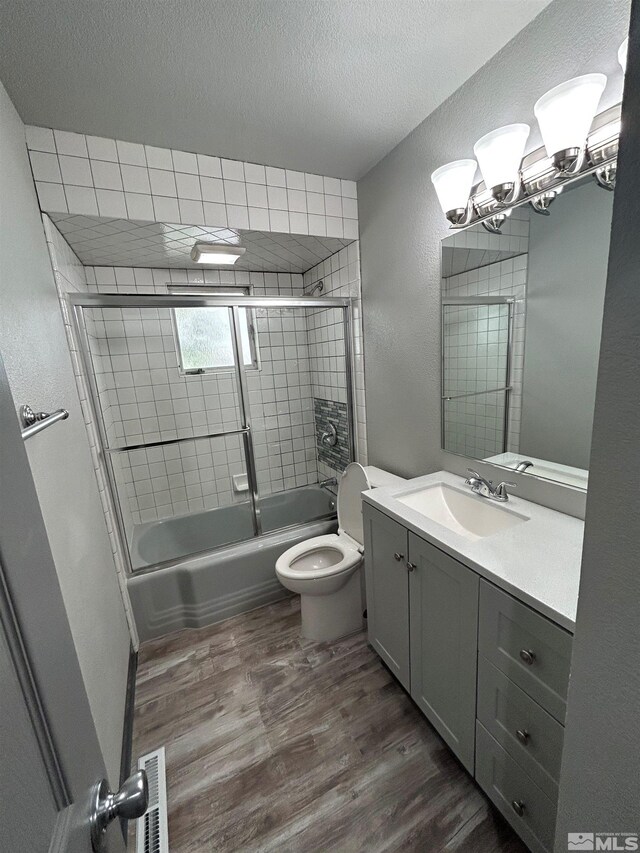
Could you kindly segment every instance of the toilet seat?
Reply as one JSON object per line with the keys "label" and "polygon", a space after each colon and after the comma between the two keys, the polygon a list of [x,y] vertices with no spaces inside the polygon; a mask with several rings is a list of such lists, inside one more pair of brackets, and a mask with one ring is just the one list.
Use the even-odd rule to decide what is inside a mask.
{"label": "toilet seat", "polygon": [[[335,576],[350,570],[359,563],[362,558],[360,546],[344,532],[337,534],[329,534],[308,539],[290,548],[276,560],[276,572],[284,578],[292,580],[304,580],[317,579]],[[339,558],[333,562],[331,555],[327,554],[323,560],[322,551],[336,551]]]}

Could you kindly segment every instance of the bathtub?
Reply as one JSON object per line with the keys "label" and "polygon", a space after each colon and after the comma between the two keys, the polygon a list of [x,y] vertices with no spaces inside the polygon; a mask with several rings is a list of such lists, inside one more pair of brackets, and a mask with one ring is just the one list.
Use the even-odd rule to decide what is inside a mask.
{"label": "bathtub", "polygon": [[263,535],[254,538],[250,503],[244,503],[135,526],[131,550],[134,569],[168,561],[172,564],[129,577],[128,587],[140,639],[147,640],[186,627],[202,627],[289,595],[275,576],[275,561],[286,549],[306,539],[333,532],[337,529],[334,494],[317,486],[308,486],[268,496],[260,500]]}

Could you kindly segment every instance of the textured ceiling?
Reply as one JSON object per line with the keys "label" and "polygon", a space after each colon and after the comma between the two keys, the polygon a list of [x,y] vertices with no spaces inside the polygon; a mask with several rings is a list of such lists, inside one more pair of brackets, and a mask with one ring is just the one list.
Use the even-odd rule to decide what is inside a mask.
{"label": "textured ceiling", "polygon": [[237,159],[349,179],[361,177],[548,4],[549,0],[101,0],[4,0],[0,5],[0,77],[26,123]]}
{"label": "textured ceiling", "polygon": [[206,242],[240,244],[246,248],[246,253],[233,265],[233,269],[258,271],[303,273],[347,245],[350,241],[336,238],[301,236],[254,231],[239,231],[231,229],[158,223],[150,223],[86,216],[48,214],[84,265],[171,268],[206,268],[207,265],[195,264],[190,257],[190,251],[195,242]]}

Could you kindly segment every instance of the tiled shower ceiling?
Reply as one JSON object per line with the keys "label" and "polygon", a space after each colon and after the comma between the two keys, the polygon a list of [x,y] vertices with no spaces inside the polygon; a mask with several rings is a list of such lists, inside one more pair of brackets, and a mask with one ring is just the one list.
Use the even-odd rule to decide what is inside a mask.
{"label": "tiled shower ceiling", "polygon": [[191,260],[190,252],[195,241],[240,244],[246,248],[246,252],[232,268],[257,271],[302,273],[339,251],[351,241],[338,238],[321,237],[199,226],[190,226],[76,215],[51,214],[51,218],[84,265],[106,266],[180,268],[203,268]]}

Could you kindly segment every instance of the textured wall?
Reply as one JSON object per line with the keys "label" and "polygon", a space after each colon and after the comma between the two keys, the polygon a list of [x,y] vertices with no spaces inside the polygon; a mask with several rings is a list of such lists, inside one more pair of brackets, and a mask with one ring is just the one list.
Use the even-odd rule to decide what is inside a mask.
{"label": "textured wall", "polygon": [[[440,450],[440,311],[440,240],[448,231],[429,176],[442,163],[471,155],[474,142],[484,133],[512,121],[527,121],[534,127],[529,146],[536,147],[541,142],[534,126],[533,104],[548,88],[580,73],[598,70],[611,76],[601,105],[606,108],[619,100],[622,76],[616,60],[617,49],[626,32],[629,6],[627,0],[556,0],[406,138],[358,184],[360,236],[367,362],[366,369],[369,456],[371,463],[409,477],[443,468],[463,473],[465,462]],[[520,494],[580,513],[580,502],[558,487],[543,485],[519,476]]]}
{"label": "textured wall", "polygon": [[2,199],[0,206],[0,281],[2,310],[0,314],[0,345],[16,407],[27,402],[39,411],[67,407],[71,417],[27,442],[27,452],[96,728],[112,785],[118,781],[130,639],[93,467],[53,274],[29,166],[23,125],[4,90],[0,85],[0,151]]}
{"label": "textured wall", "polygon": [[640,213],[640,4],[634,0],[629,69],[623,113],[623,133],[614,208],[595,412],[581,582],[570,681],[560,793],[556,851],[565,851],[567,831],[623,831],[640,833],[640,748],[638,744],[638,710],[640,706],[640,669],[637,662],[640,645],[640,539],[638,535],[638,484],[640,477],[640,444],[638,435],[640,371],[640,290],[638,286],[640,251],[637,230]]}

